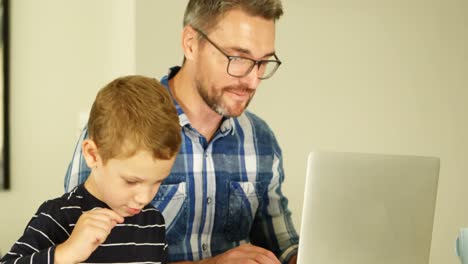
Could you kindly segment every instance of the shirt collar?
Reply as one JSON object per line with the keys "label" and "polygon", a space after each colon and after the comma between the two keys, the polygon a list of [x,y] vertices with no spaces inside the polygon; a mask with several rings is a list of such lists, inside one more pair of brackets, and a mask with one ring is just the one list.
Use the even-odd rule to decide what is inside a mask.
{"label": "shirt collar", "polygon": [[[181,68],[180,66],[174,66],[169,69],[168,74],[159,81],[165,86],[173,100],[173,102],[176,107],[177,112],[179,117],[179,124],[183,127],[187,126],[191,128],[190,122],[187,117],[182,108],[173,95],[169,86],[169,80],[173,78],[177,74]],[[230,117],[223,117],[220,126],[218,130],[224,136],[235,132],[234,118]]]}

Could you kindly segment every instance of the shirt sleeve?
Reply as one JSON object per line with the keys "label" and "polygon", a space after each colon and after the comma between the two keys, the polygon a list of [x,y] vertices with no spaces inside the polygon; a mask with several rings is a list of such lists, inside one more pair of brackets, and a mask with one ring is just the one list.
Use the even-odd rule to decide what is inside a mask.
{"label": "shirt sleeve", "polygon": [[10,264],[33,263],[38,264],[47,263],[54,263],[54,259],[55,247],[49,247],[49,248],[35,252],[30,255],[15,255],[17,254],[11,251],[6,254],[0,261],[1,264]]}
{"label": "shirt sleeve", "polygon": [[85,126],[80,136],[75,148],[72,159],[68,167],[65,177],[64,182],[64,186],[65,192],[70,192],[74,188],[84,182],[88,177],[91,171],[87,165],[82,153],[82,144],[84,140],[88,138],[88,133],[87,126]]}
{"label": "shirt sleeve", "polygon": [[283,264],[288,263],[291,257],[297,254],[299,238],[293,224],[291,217],[291,213],[288,207],[288,200],[283,194],[281,189],[284,178],[283,164],[281,151],[273,135],[274,153],[272,171],[272,178],[266,192],[255,218],[250,236],[253,244],[269,249],[276,255]]}
{"label": "shirt sleeve", "polygon": [[69,236],[69,231],[66,226],[63,225],[63,219],[60,218],[49,202],[44,202],[28,224],[23,234],[14,244],[11,248],[0,261],[1,264],[18,263],[54,263],[55,246],[66,240]]}

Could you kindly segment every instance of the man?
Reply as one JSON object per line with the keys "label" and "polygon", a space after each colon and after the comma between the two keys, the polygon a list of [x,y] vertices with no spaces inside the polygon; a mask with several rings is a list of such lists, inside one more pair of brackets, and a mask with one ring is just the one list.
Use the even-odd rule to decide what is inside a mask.
{"label": "man", "polygon": [[[272,132],[262,119],[245,110],[261,81],[272,76],[281,63],[275,53],[275,22],[283,13],[280,0],[190,0],[185,13],[182,37],[182,46],[185,58],[181,68],[175,67],[161,81],[168,89],[178,110],[183,140],[181,149],[170,175],[162,184],[152,204],[162,212],[166,220],[170,262],[185,261],[200,261],[198,263],[296,263],[298,237],[292,223],[286,199],[281,192],[281,185],[284,179],[281,150]],[[78,147],[67,173],[65,184],[67,190],[83,181],[90,172],[82,160],[81,151]],[[85,129],[80,140],[88,137]]]}

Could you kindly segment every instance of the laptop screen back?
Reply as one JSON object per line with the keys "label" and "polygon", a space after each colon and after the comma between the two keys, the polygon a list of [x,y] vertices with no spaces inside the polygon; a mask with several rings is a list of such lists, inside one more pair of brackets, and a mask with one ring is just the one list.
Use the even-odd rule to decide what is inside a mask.
{"label": "laptop screen back", "polygon": [[298,264],[376,264],[428,264],[429,260],[440,159],[431,157],[405,156],[356,153],[314,152],[309,154],[298,258]]}

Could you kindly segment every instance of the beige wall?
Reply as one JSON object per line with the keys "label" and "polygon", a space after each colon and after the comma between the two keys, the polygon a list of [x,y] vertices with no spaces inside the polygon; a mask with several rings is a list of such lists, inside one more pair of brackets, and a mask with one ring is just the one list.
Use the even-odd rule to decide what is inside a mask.
{"label": "beige wall", "polygon": [[0,228],[0,250],[4,255],[20,235],[40,203],[63,193],[63,180],[77,137],[79,113],[88,110],[98,89],[117,76],[135,72],[135,7],[133,1],[121,0],[68,0],[12,0],[11,5],[11,180],[11,191],[0,192],[1,223]]}
{"label": "beige wall", "polygon": [[[289,197],[295,223],[299,227],[302,208],[302,196],[307,154],[310,149],[431,155],[440,157],[442,163],[431,257],[431,264],[457,263],[454,254],[454,240],[459,227],[468,225],[468,211],[463,210],[466,194],[468,163],[464,154],[468,148],[468,126],[466,115],[468,111],[468,16],[468,2],[463,0],[399,1],[352,1],[323,1],[284,1],[286,14],[278,23],[277,52],[284,63],[275,77],[262,84],[250,108],[270,123],[283,147],[286,175],[285,192]],[[12,216],[2,214],[0,250],[4,253],[19,235],[39,203],[62,192],[63,175],[69,162],[76,137],[78,113],[88,109],[97,89],[117,75],[135,72],[161,77],[169,67],[181,62],[180,37],[183,11],[186,1],[167,1],[141,0],[137,2],[108,0],[67,1],[55,0],[13,0],[12,31],[12,191],[0,193],[0,205],[4,212],[15,212]],[[20,199],[25,205],[18,208]]]}
{"label": "beige wall", "polygon": [[252,109],[269,121],[283,146],[287,179],[285,191],[290,197],[295,222],[299,223],[302,204],[301,192],[304,178],[307,152],[313,148],[346,151],[412,154],[437,156],[442,159],[431,255],[431,264],[457,263],[454,251],[454,241],[459,227],[468,225],[468,212],[465,208],[468,165],[466,151],[468,147],[468,88],[468,33],[467,1],[439,1],[423,2],[411,1],[380,1],[388,4],[377,4],[373,2],[353,1],[353,5],[327,1],[285,1],[286,15],[278,25],[278,53],[285,62],[275,78],[265,83],[257,95]]}

